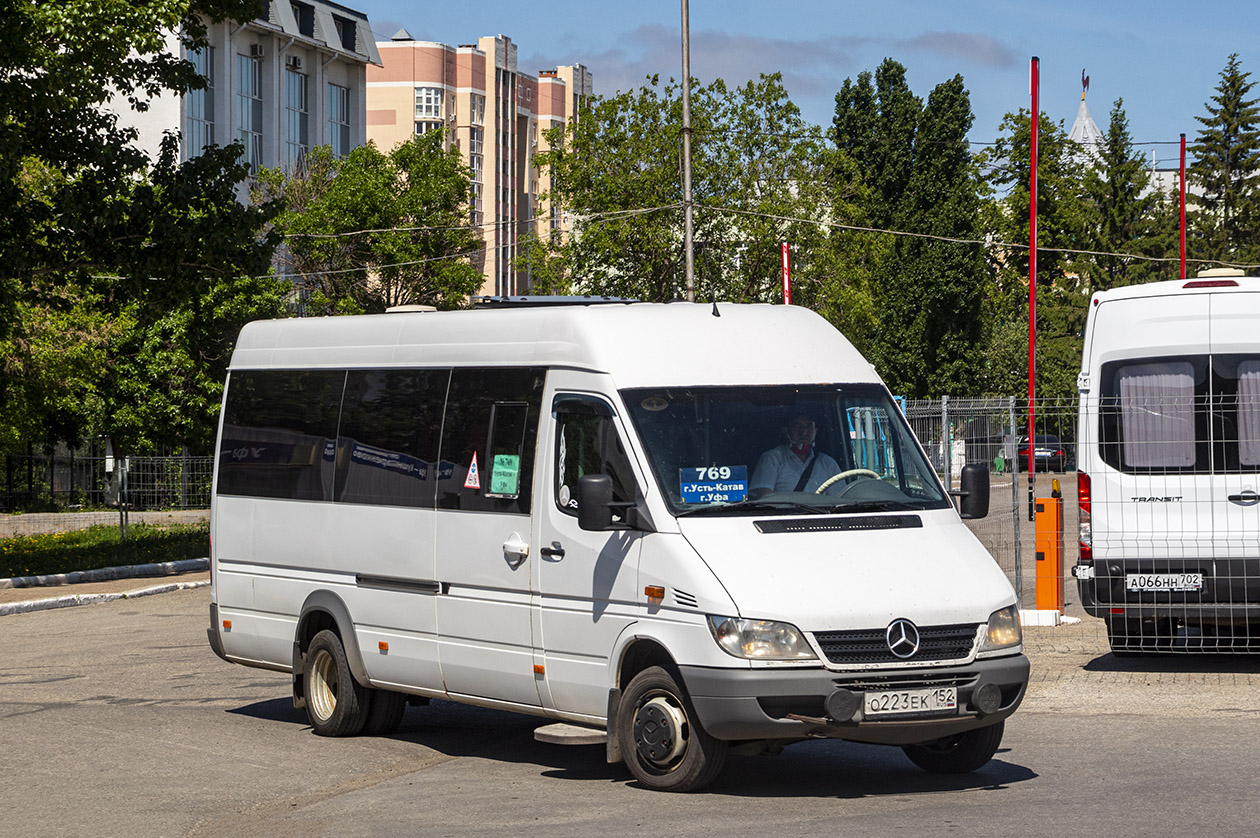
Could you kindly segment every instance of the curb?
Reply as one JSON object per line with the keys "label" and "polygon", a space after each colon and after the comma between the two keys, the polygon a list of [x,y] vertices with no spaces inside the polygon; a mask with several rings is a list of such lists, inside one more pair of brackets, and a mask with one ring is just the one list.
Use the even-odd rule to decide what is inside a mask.
{"label": "curb", "polygon": [[95,604],[195,588],[208,587],[210,582],[206,581],[175,583],[150,587],[127,592],[74,595],[38,600],[31,600],[12,603],[0,604],[0,616],[82,605]]}
{"label": "curb", "polygon": [[113,567],[66,573],[0,579],[0,588],[14,588],[43,587],[92,582],[110,581],[127,578],[161,576],[209,570],[209,558],[199,558],[169,562],[140,565]]}

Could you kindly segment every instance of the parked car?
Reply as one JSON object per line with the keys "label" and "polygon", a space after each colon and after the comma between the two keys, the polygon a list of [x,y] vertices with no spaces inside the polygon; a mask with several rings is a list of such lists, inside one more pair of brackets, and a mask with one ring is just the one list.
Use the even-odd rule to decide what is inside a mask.
{"label": "parked car", "polygon": [[[1035,435],[1034,464],[1036,471],[1045,471],[1060,472],[1064,471],[1066,460],[1066,452],[1062,443],[1058,437],[1053,435]],[[1026,469],[1029,455],[1029,438],[1025,436],[1020,438],[1018,454],[1020,468]]]}

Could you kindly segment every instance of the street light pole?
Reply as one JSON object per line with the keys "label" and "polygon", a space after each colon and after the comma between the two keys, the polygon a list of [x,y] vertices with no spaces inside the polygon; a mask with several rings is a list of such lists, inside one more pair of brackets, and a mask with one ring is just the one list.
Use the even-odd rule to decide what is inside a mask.
{"label": "street light pole", "polygon": [[690,83],[689,15],[688,0],[681,0],[682,18],[682,131],[683,153],[683,197],[684,221],[685,273],[688,302],[695,302],[693,219],[691,156],[691,108]]}

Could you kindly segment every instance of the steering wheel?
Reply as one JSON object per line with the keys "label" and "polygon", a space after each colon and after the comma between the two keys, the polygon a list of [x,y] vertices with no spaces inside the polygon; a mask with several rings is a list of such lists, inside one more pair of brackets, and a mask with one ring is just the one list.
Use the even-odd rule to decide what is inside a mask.
{"label": "steering wheel", "polygon": [[816,494],[821,494],[828,488],[840,480],[853,476],[862,476],[880,479],[880,475],[872,470],[861,468],[856,468],[841,472],[830,477],[821,484],[816,491]]}

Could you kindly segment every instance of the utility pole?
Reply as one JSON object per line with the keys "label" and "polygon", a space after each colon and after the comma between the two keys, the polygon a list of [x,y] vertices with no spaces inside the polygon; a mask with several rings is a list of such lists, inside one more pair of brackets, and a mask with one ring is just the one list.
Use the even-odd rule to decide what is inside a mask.
{"label": "utility pole", "polygon": [[684,220],[685,271],[687,299],[690,303],[695,300],[692,182],[691,177],[691,114],[689,36],[689,13],[688,0],[681,0],[682,18],[682,131],[683,153],[683,196]]}

